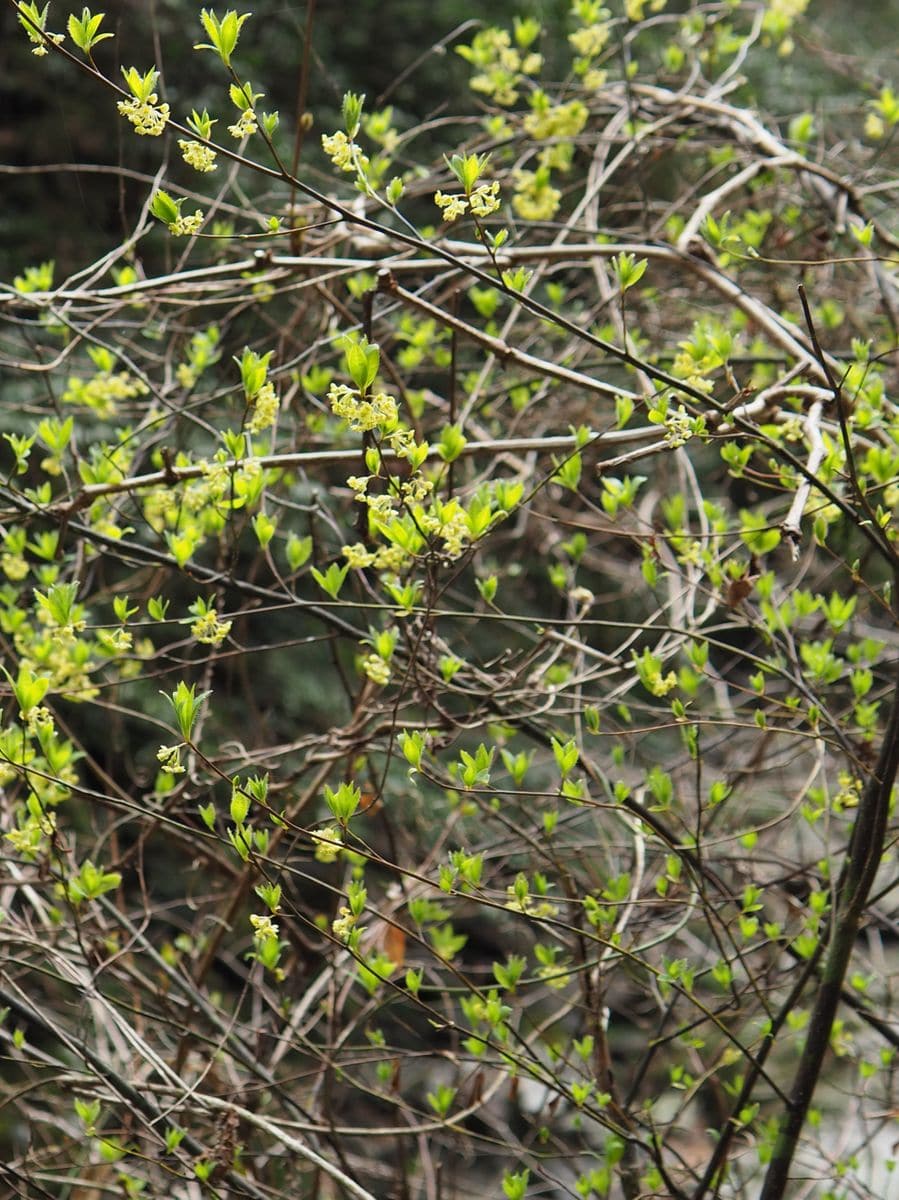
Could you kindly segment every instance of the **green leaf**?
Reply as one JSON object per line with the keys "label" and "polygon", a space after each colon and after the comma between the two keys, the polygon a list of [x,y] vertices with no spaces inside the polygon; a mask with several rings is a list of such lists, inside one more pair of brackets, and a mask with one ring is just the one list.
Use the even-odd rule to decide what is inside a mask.
{"label": "green leaf", "polygon": [[160,188],[153,196],[150,203],[150,213],[165,224],[170,225],[178,220],[183,199],[176,201],[165,191]]}
{"label": "green leaf", "polygon": [[135,66],[128,68],[122,68],[122,73],[126,83],[133,96],[141,103],[149,103],[151,95],[155,94],[159,73],[155,68],[151,68],[142,76]]}
{"label": "green leaf", "polygon": [[163,693],[172,705],[184,741],[189,743],[193,726],[205,699],[212,694],[210,690],[197,695],[195,684],[188,685],[182,680],[178,684],[174,692],[168,695]]}
{"label": "green leaf", "polygon": [[580,482],[582,471],[582,455],[577,451],[560,463],[556,462],[556,470],[553,476],[553,481],[560,484],[565,488],[572,491],[577,491]]}
{"label": "green leaf", "polygon": [[306,563],[311,555],[313,547],[313,540],[310,535],[300,539],[295,533],[289,533],[285,547],[285,555],[291,571],[297,571]]}
{"label": "green leaf", "polygon": [[450,425],[443,428],[440,435],[440,439],[436,446],[437,452],[444,462],[451,463],[457,459],[468,442],[458,425]]}
{"label": "green leaf", "polygon": [[77,18],[74,13],[69,16],[67,26],[69,34],[75,44],[85,53],[89,55],[93,47],[103,40],[114,37],[112,33],[98,33],[99,27],[105,17],[104,13],[91,14],[88,8],[84,6],[81,18]]}
{"label": "green leaf", "polygon": [[332,814],[337,821],[344,824],[351,818],[358,808],[361,801],[361,791],[354,783],[342,782],[336,791],[325,785],[324,790],[324,798]]}
{"label": "green leaf", "polygon": [[347,340],[344,347],[347,370],[356,387],[361,394],[366,394],[377,375],[380,363],[380,353],[379,346],[375,343],[369,343],[364,336],[357,340]]}
{"label": "green leaf", "polygon": [[336,563],[332,563],[324,573],[313,566],[311,572],[318,585],[333,599],[337,601],[349,568],[346,564],[342,568]]}
{"label": "green leaf", "polygon": [[359,131],[365,98],[364,94],[348,92],[343,95],[342,106],[342,115],[344,128],[348,137],[352,140]]}
{"label": "green leaf", "polygon": [[200,15],[201,22],[210,40],[209,43],[194,44],[194,50],[211,50],[218,53],[224,65],[230,67],[232,55],[236,47],[241,28],[251,14],[247,13],[239,16],[234,10],[228,10],[220,22],[214,11],[203,9]]}

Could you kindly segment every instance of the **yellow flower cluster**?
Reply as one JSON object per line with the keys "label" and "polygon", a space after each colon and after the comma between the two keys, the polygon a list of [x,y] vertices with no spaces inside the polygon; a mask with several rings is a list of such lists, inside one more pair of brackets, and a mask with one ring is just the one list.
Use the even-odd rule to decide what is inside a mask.
{"label": "yellow flower cluster", "polygon": [[588,119],[588,108],[579,100],[573,100],[567,103],[552,105],[548,103],[532,104],[533,111],[525,117],[523,123],[525,131],[538,141],[550,138],[572,138],[581,133]]}
{"label": "yellow flower cluster", "polygon": [[156,757],[162,769],[170,774],[184,774],[186,769],[181,762],[181,746],[177,745],[169,746],[161,745],[157,753]]}
{"label": "yellow flower cluster", "polygon": [[29,814],[26,820],[17,828],[11,830],[4,835],[18,853],[32,859],[40,851],[43,841],[52,837],[56,829],[56,814],[52,811],[44,811],[39,815]]}
{"label": "yellow flower cluster", "polygon": [[518,86],[526,75],[535,76],[542,68],[543,58],[538,52],[522,50],[512,46],[510,34],[507,30],[492,27],[481,31],[476,35],[470,47],[459,47],[458,52],[471,63],[479,69],[469,82],[472,90],[491,96],[497,104],[506,107],[513,105],[518,98]]}
{"label": "yellow flower cluster", "polygon": [[369,166],[369,160],[347,136],[344,131],[338,130],[332,135],[322,135],[321,142],[325,152],[337,168],[348,173],[358,171],[365,173]]}
{"label": "yellow flower cluster", "polygon": [[98,695],[98,689],[91,681],[90,674],[96,667],[96,662],[90,658],[91,645],[86,641],[76,637],[73,627],[57,627],[39,641],[35,641],[35,631],[25,624],[16,633],[16,645],[22,655],[21,662],[38,672],[49,676],[51,680],[51,690],[63,694],[66,698],[85,701]]}
{"label": "yellow flower cluster", "polygon": [[98,630],[96,635],[99,648],[112,655],[123,653],[131,649],[133,644],[133,636],[131,632],[123,628],[118,628],[114,630]]}
{"label": "yellow flower cluster", "polygon": [[179,139],[178,144],[185,162],[199,172],[210,172],[216,169],[216,151],[196,141],[191,140]]}
{"label": "yellow flower cluster", "polygon": [[191,626],[191,634],[200,643],[212,645],[219,645],[228,635],[232,627],[232,621],[222,621],[214,610],[210,610],[201,615]]}
{"label": "yellow flower cluster", "polygon": [[332,931],[336,939],[343,943],[348,943],[356,925],[356,918],[348,906],[344,905],[340,907],[338,916],[332,923]]}
{"label": "yellow flower cluster", "polygon": [[240,140],[246,136],[254,134],[258,128],[255,113],[252,109],[246,109],[241,114],[238,120],[235,124],[228,126],[228,131],[235,139]]}
{"label": "yellow flower cluster", "polygon": [[268,914],[259,915],[255,914],[251,914],[249,919],[253,929],[254,940],[260,942],[266,942],[273,938],[277,938],[279,934],[279,926],[273,922]]}
{"label": "yellow flower cluster", "polygon": [[641,678],[644,685],[651,694],[658,697],[664,697],[678,685],[677,675],[672,671],[663,677],[660,669],[648,670]]}
{"label": "yellow flower cluster", "polygon": [[350,569],[363,569],[375,565],[376,553],[368,550],[362,543],[355,543],[351,545],[343,545],[341,552],[346,561],[347,565]]}
{"label": "yellow flower cluster", "polygon": [[258,495],[258,478],[262,469],[257,459],[247,459],[237,468],[229,468],[223,461],[202,463],[205,475],[178,488],[162,487],[148,491],[143,498],[143,514],[146,521],[156,532],[165,536],[173,553],[185,561],[200,547],[207,536],[220,534],[234,502],[250,495]]}
{"label": "yellow flower cluster", "polygon": [[665,439],[668,445],[675,448],[684,445],[693,435],[693,423],[684,406],[680,405],[677,411],[669,411],[666,415],[664,423],[666,432]]}
{"label": "yellow flower cluster", "polygon": [[460,194],[446,194],[439,190],[434,195],[435,204],[441,209],[445,220],[451,222],[463,215],[467,209],[467,203],[464,196]]}
{"label": "yellow flower cluster", "polygon": [[558,905],[548,900],[537,899],[529,894],[523,897],[517,896],[514,885],[508,885],[507,890],[507,901],[504,907],[511,910],[521,912],[535,918],[552,918],[558,915],[559,909]]}
{"label": "yellow flower cluster", "polygon": [[[361,542],[343,546],[341,551],[350,569],[364,569],[370,567],[382,573],[386,579],[397,574],[411,562],[412,555],[410,551],[395,543],[380,546],[375,551],[369,551]],[[372,518],[377,520],[377,510],[386,507],[388,512],[381,519],[381,525],[388,525],[392,519],[392,504],[390,497],[382,496],[367,497],[365,494],[355,497],[367,505]]]}
{"label": "yellow flower cluster", "polygon": [[575,73],[581,80],[585,88],[592,91],[598,91],[606,82],[606,72],[594,65],[596,60],[607,47],[611,35],[610,12],[597,4],[583,7],[582,21],[583,26],[569,35],[569,42],[577,56],[573,64]]}
{"label": "yellow flower cluster", "polygon": [[574,50],[580,55],[586,58],[594,58],[604,50],[609,40],[611,31],[610,26],[607,22],[596,22],[580,29],[570,34],[568,39]]}
{"label": "yellow flower cluster", "polygon": [[500,184],[495,181],[488,184],[482,184],[475,188],[468,197],[461,193],[446,194],[438,190],[434,196],[434,202],[441,209],[444,220],[451,222],[463,215],[470,208],[473,214],[480,217],[485,217],[498,210],[502,204],[499,195]]}
{"label": "yellow flower cluster", "polygon": [[[34,56],[41,57],[45,56],[48,52],[47,42],[40,39],[31,51]],[[54,45],[59,45],[64,39],[64,34],[53,34],[47,33],[46,36]],[[32,40],[36,39],[39,36],[35,33]],[[32,32],[28,30],[30,37]]]}
{"label": "yellow flower cluster", "polygon": [[169,223],[168,227],[173,236],[191,236],[197,232],[201,226],[204,218],[201,210],[197,209],[192,216],[183,216],[179,215],[175,221]]}
{"label": "yellow flower cluster", "polygon": [[[52,714],[46,706],[36,704],[27,715],[26,724],[27,732],[33,736],[39,736],[55,733],[55,722]],[[20,718],[24,715],[20,712]]]}
{"label": "yellow flower cluster", "polygon": [[370,432],[376,428],[395,424],[398,418],[397,402],[386,393],[376,393],[370,400],[362,399],[358,391],[341,384],[332,384],[328,393],[328,399],[335,415],[346,421],[351,429],[358,432]]}
{"label": "yellow flower cluster", "polygon": [[515,192],[512,203],[516,214],[526,220],[552,220],[557,213],[561,200],[561,191],[551,184],[548,171],[542,170],[535,172],[520,170],[514,173]]}
{"label": "yellow flower cluster", "polygon": [[21,553],[4,552],[0,558],[0,566],[7,578],[14,582],[20,581],[27,576],[29,569],[28,562]]}
{"label": "yellow flower cluster", "polygon": [[468,542],[469,534],[465,512],[461,505],[456,501],[442,505],[440,515],[426,519],[425,526],[426,532],[436,534],[442,541],[442,552],[448,559],[457,559],[462,555]]}
{"label": "yellow flower cluster", "polygon": [[196,384],[199,377],[199,373],[191,364],[185,363],[180,363],[176,369],[176,378],[179,384],[186,390],[191,390]]}
{"label": "yellow flower cluster", "polygon": [[314,857],[318,861],[324,863],[333,863],[340,856],[342,848],[342,835],[340,830],[333,826],[328,826],[320,831],[310,835],[316,846]]}
{"label": "yellow flower cluster", "polygon": [[385,523],[392,518],[394,511],[394,497],[389,494],[369,494],[357,495],[356,499],[366,504],[371,518],[375,521]]}
{"label": "yellow flower cluster", "polygon": [[146,101],[140,101],[134,96],[125,101],[119,101],[117,105],[118,111],[132,124],[139,135],[152,136],[160,136],[163,132],[170,115],[170,108],[167,103],[159,104],[157,94],[152,92]]}
{"label": "yellow flower cluster", "polygon": [[252,434],[257,434],[271,427],[275,422],[279,409],[279,400],[275,392],[274,386],[269,382],[265,382],[252,399],[252,415],[246,425],[247,431]]}
{"label": "yellow flower cluster", "polygon": [[366,656],[362,662],[362,670],[371,681],[380,686],[384,686],[389,682],[391,675],[389,664],[378,655],[373,653]]}
{"label": "yellow flower cluster", "polygon": [[110,418],[117,415],[119,402],[146,394],[149,390],[143,382],[125,371],[120,372],[102,371],[87,381],[83,381],[74,376],[69,377],[67,388],[62,397],[64,403],[81,405],[90,409],[101,418]]}

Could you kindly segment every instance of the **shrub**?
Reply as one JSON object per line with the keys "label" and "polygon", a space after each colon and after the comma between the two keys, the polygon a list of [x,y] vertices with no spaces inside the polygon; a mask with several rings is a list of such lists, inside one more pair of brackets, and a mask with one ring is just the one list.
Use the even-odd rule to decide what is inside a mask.
{"label": "shrub", "polygon": [[159,170],[103,256],[59,277],[51,228],[43,262],[22,265],[1,294],[5,419],[0,621],[6,661],[0,757],[4,805],[4,959],[0,972],[10,1186],[184,1195],[678,1197],[888,1194],[895,1091],[891,884],[899,736],[895,619],[897,452],[893,134],[899,113],[891,88],[852,83],[855,112],[771,111],[790,58],[811,70],[802,3],[575,3],[557,28],[525,14],[508,27],[463,26],[451,49],[471,70],[468,108],[430,121],[347,92],[338,125],[311,132],[307,51],[297,111],[280,117],[242,67],[265,12],[202,11],[195,29],[197,107],[167,99],[151,46],[117,75],[105,15],[18,3],[19,53],[54,61],[120,130],[125,153],[156,153]]}

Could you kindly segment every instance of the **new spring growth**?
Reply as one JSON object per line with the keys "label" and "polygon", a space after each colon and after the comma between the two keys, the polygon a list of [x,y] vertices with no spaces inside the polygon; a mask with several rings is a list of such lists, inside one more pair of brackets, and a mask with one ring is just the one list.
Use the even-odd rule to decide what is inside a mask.
{"label": "new spring growth", "polygon": [[112,33],[105,32],[100,33],[98,29],[105,17],[105,13],[92,14],[88,8],[84,7],[80,19],[73,13],[69,15],[67,26],[69,35],[76,46],[92,59],[92,48],[102,41],[114,37]]}
{"label": "new spring growth", "polygon": [[232,627],[232,621],[220,619],[213,599],[206,600],[199,597],[194,603],[189,606],[189,611],[195,618],[191,626],[191,634],[200,643],[216,646],[221,644],[228,635]]}
{"label": "new spring growth", "polygon": [[182,680],[178,684],[174,692],[169,695],[163,693],[172,705],[183,740],[189,743],[191,736],[191,732],[204,701],[211,695],[211,690],[196,695],[195,684],[188,685]]}
{"label": "new spring growth", "polygon": [[500,208],[499,182],[483,183],[479,180],[489,164],[489,155],[471,154],[457,154],[445,159],[450,170],[462,187],[461,193],[445,193],[438,190],[434,197],[435,204],[441,209],[444,220],[451,222],[463,215],[469,208],[476,217],[486,217]]}
{"label": "new spring growth", "polygon": [[[194,140],[179,139],[178,144],[185,162],[199,172],[206,173],[216,169],[216,151],[210,147]],[[202,114],[193,109],[187,120],[188,126],[201,138],[207,141],[211,139],[213,125],[218,122],[209,116],[208,111],[204,108]]]}
{"label": "new spring growth", "polygon": [[75,602],[79,586],[78,581],[53,584],[44,594],[35,588],[34,595],[43,621],[55,629],[58,636],[63,640],[70,641],[85,628],[84,606]]}
{"label": "new spring growth", "polygon": [[356,172],[363,178],[369,166],[369,160],[357,147],[354,140],[360,128],[365,95],[348,92],[343,96],[342,109],[343,129],[337,131],[332,135],[323,135],[321,140],[323,149],[337,168],[348,173]]}
{"label": "new spring growth", "polygon": [[264,93],[254,93],[251,85],[248,81],[241,87],[231,83],[229,90],[229,95],[232,102],[238,110],[240,115],[236,123],[228,126],[228,131],[234,138],[239,140],[256,132],[258,128],[255,109],[256,101],[262,98]]}
{"label": "new spring growth", "polygon": [[398,417],[396,401],[386,393],[381,392],[371,395],[371,389],[378,373],[380,362],[380,351],[377,343],[369,343],[365,337],[344,340],[344,352],[347,371],[353,383],[353,388],[334,383],[329,387],[328,397],[333,413],[347,422],[351,429],[358,432],[368,432],[380,428],[389,429],[396,424]]}
{"label": "new spring growth", "polygon": [[18,18],[33,45],[32,53],[40,58],[48,53],[48,42],[59,45],[64,39],[64,35],[47,32],[46,25],[49,7],[49,2],[40,10],[32,0],[21,0],[18,6]]}
{"label": "new spring growth", "polygon": [[193,48],[197,50],[210,50],[218,54],[223,64],[230,69],[231,63],[231,56],[235,50],[242,26],[251,14],[239,15],[230,9],[220,21],[214,11],[203,9],[200,14],[200,20],[209,39],[208,43],[195,44]]}
{"label": "new spring growth", "polygon": [[271,427],[275,422],[279,409],[279,401],[272,383],[268,381],[268,369],[272,355],[271,351],[261,355],[245,347],[240,359],[234,359],[240,369],[248,415],[245,424],[246,431],[251,434],[257,434]]}
{"label": "new spring growth", "polygon": [[165,224],[173,236],[189,236],[197,233],[203,222],[203,210],[197,209],[192,216],[182,216],[180,211],[185,199],[174,200],[164,189],[159,189],[154,195],[150,204],[150,213]]}
{"label": "new spring growth", "polygon": [[402,730],[398,736],[398,742],[400,749],[413,771],[420,770],[422,756],[426,748],[427,737],[424,732],[417,730]]}
{"label": "new spring growth", "polygon": [[652,695],[661,697],[666,695],[677,686],[677,677],[673,670],[663,675],[663,663],[661,658],[652,654],[647,647],[640,656],[632,651],[632,661],[641,683]]}
{"label": "new spring growth", "polygon": [[246,820],[250,806],[250,797],[246,789],[241,788],[240,778],[236,777],[232,782],[232,792],[229,809],[230,818],[237,825],[242,825]]}
{"label": "new spring growth", "polygon": [[[239,833],[250,834],[245,825],[252,802],[268,807],[269,776],[267,774],[260,776],[251,776],[243,783],[238,775],[231,780],[232,788],[229,809],[229,814]],[[257,850],[264,853],[264,848],[259,842],[259,830],[254,836]],[[280,888],[277,895],[280,896]]]}
{"label": "new spring growth", "polygon": [[41,703],[50,686],[50,678],[43,676],[35,676],[27,665],[23,665],[19,669],[18,676],[15,680],[5,668],[0,668],[10,683],[19,706],[19,718],[25,721],[33,709]]}
{"label": "new spring growth", "polygon": [[117,109],[132,124],[139,135],[150,136],[160,136],[163,132],[171,111],[167,103],[159,104],[156,89],[159,73],[155,68],[151,68],[142,76],[135,66],[122,70],[126,85],[132,94],[128,100],[118,102]]}
{"label": "new spring growth", "polygon": [[345,825],[356,811],[361,800],[361,791],[354,783],[342,782],[336,791],[325,785],[324,792],[324,797],[333,816],[341,825]]}
{"label": "new spring growth", "polygon": [[120,872],[107,872],[93,864],[92,860],[86,860],[77,875],[67,880],[61,885],[61,889],[68,900],[75,905],[85,900],[92,900],[120,886],[122,878]]}

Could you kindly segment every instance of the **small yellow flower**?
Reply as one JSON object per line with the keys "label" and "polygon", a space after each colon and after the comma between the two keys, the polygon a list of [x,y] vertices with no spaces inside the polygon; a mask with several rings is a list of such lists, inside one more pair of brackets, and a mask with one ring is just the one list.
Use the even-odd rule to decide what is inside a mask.
{"label": "small yellow flower", "polygon": [[197,232],[201,226],[204,218],[201,210],[197,209],[192,216],[180,216],[168,225],[169,230],[173,236],[191,236]]}
{"label": "small yellow flower", "polygon": [[199,172],[210,172],[216,169],[216,151],[199,142],[179,139],[178,144],[185,162]]}
{"label": "small yellow flower", "polygon": [[485,217],[498,210],[502,204],[499,198],[499,183],[495,181],[491,183],[479,185],[472,193],[470,197],[470,206],[473,213],[478,216]]}
{"label": "small yellow flower", "polygon": [[522,170],[515,172],[514,178],[515,194],[513,198],[513,208],[520,217],[527,220],[550,220],[554,218],[561,202],[561,191],[550,184],[548,171],[542,170],[535,172]]}
{"label": "small yellow flower", "polygon": [[368,551],[362,543],[357,543],[352,545],[347,545],[342,548],[342,553],[348,565],[351,569],[359,569],[371,566],[374,561],[375,556],[372,552]]}
{"label": "small yellow flower", "polygon": [[248,109],[242,112],[238,120],[235,124],[228,126],[228,131],[235,139],[240,140],[246,136],[254,134],[258,128],[255,113],[252,109]]}
{"label": "small yellow flower", "polygon": [[370,654],[363,659],[362,666],[363,672],[373,682],[379,686],[384,686],[389,682],[391,674],[389,664],[376,654]]}
{"label": "small yellow flower", "polygon": [[162,745],[157,752],[157,760],[163,770],[171,774],[181,774],[185,772],[186,768],[182,765],[181,758],[181,745],[168,746]]}
{"label": "small yellow flower", "polygon": [[683,405],[680,405],[677,411],[668,412],[665,419],[666,439],[667,444],[672,447],[679,447],[685,444],[693,435],[693,424]]}
{"label": "small yellow flower", "polygon": [[28,714],[26,725],[28,733],[34,735],[54,732],[55,726],[52,712],[45,706],[39,705],[33,707]]}
{"label": "small yellow flower", "polygon": [[260,433],[274,424],[279,410],[279,401],[272,384],[266,381],[253,398],[253,413],[246,426],[249,433],[253,434]]}
{"label": "small yellow flower", "polygon": [[199,617],[191,627],[191,633],[197,641],[205,644],[218,645],[228,636],[232,626],[232,621],[221,621],[214,610],[210,610]]}
{"label": "small yellow flower", "polygon": [[448,222],[452,222],[465,213],[468,205],[464,196],[460,194],[446,194],[438,190],[434,196],[434,203],[441,208],[443,217]]}
{"label": "small yellow flower", "polygon": [[568,40],[577,53],[586,58],[593,58],[600,54],[608,42],[610,35],[610,25],[605,22],[599,22],[587,26],[570,34]]}
{"label": "small yellow flower", "polygon": [[100,630],[97,634],[97,640],[103,649],[111,653],[122,653],[132,648],[133,636],[128,630],[120,628],[112,631]]}
{"label": "small yellow flower", "polygon": [[584,74],[582,82],[585,90],[595,92],[600,90],[605,86],[608,76],[607,71],[597,68],[591,68]]}
{"label": "small yellow flower", "polygon": [[196,384],[198,377],[196,370],[187,363],[180,363],[176,369],[176,377],[179,384],[187,390],[192,389]]}
{"label": "small yellow flower", "polygon": [[258,941],[266,941],[272,938],[277,938],[279,933],[279,926],[273,922],[268,914],[261,915],[251,914],[249,919],[254,931],[254,939]]}
{"label": "small yellow flower", "polygon": [[125,101],[119,101],[117,105],[118,111],[132,124],[139,135],[146,136],[160,136],[163,132],[170,115],[170,106],[166,103],[159,105],[157,93],[151,93],[148,100],[144,102],[132,97]]}
{"label": "small yellow flower", "polygon": [[28,561],[21,554],[4,553],[0,559],[0,566],[7,577],[13,581],[19,581],[25,578],[29,571]]}
{"label": "small yellow flower", "polygon": [[332,923],[332,931],[336,939],[344,943],[348,941],[356,923],[356,920],[348,906],[341,906],[339,910],[339,915]]}
{"label": "small yellow flower", "polygon": [[341,832],[337,827],[329,826],[316,833],[311,834],[312,840],[316,843],[315,860],[323,863],[333,863],[340,856],[342,848],[342,839]]}
{"label": "small yellow flower", "polygon": [[355,169],[353,161],[353,145],[343,131],[339,130],[332,135],[322,135],[321,142],[324,150],[335,166],[344,171],[351,172]]}
{"label": "small yellow flower", "polygon": [[395,424],[398,418],[398,411],[396,401],[385,393],[378,393],[370,400],[361,400],[359,393],[343,385],[332,384],[327,394],[333,413],[347,422],[352,431],[368,432],[376,428]]}
{"label": "small yellow flower", "polygon": [[[24,25],[29,38],[34,44],[31,52],[34,56],[41,57],[45,56],[48,52],[48,48],[47,41],[41,38],[41,33],[29,25]],[[55,45],[59,45],[64,39],[64,35],[50,33],[42,29],[41,31],[50,42]],[[44,11],[44,17],[46,20],[46,8]]]}

